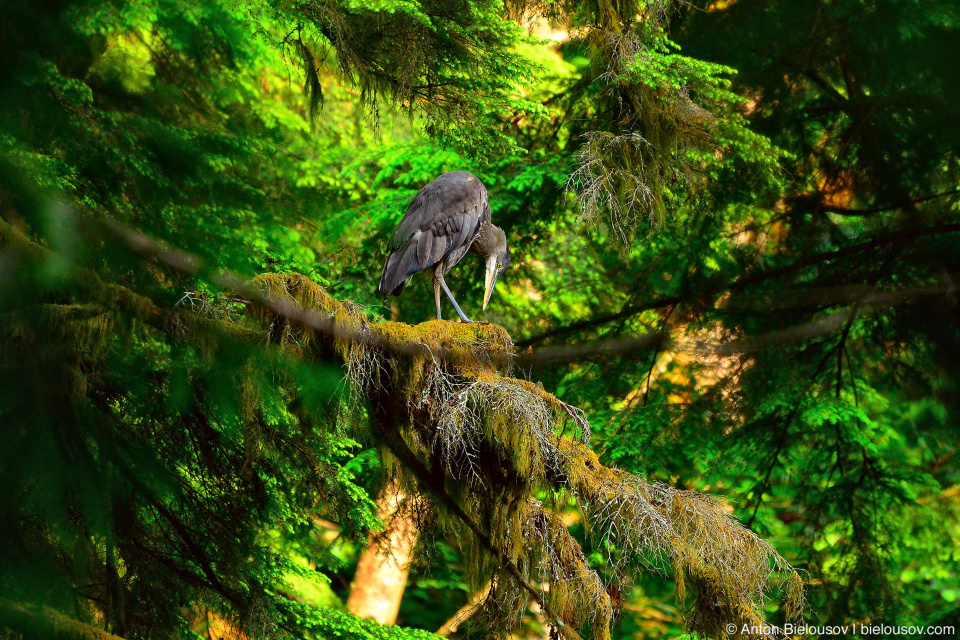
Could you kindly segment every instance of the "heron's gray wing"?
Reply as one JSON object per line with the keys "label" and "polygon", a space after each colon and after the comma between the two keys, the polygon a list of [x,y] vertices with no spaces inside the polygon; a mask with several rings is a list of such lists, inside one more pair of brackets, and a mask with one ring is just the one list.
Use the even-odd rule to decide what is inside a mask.
{"label": "heron's gray wing", "polygon": [[466,172],[451,172],[441,176],[421,189],[411,203],[388,245],[391,252],[384,266],[379,289],[383,293],[394,292],[410,275],[431,267],[444,259],[448,268],[460,260],[470,247],[482,221],[490,217],[486,190],[476,177]]}

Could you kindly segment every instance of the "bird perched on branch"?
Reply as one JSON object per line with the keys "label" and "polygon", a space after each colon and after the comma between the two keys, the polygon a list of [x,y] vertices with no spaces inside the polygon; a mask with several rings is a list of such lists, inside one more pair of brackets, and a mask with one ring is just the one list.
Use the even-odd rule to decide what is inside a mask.
{"label": "bird perched on branch", "polygon": [[388,244],[389,255],[384,265],[378,289],[381,294],[390,293],[398,297],[411,276],[420,271],[430,270],[433,276],[437,320],[441,318],[440,289],[446,292],[462,322],[475,322],[465,315],[444,280],[444,276],[470,251],[485,259],[486,265],[483,310],[487,307],[497,279],[509,266],[511,258],[504,231],[493,224],[486,189],[476,176],[463,170],[443,174],[422,188],[413,199]]}

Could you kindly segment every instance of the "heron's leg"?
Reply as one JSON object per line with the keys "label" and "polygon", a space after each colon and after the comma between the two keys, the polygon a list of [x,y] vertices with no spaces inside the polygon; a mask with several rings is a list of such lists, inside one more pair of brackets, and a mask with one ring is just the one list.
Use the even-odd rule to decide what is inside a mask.
{"label": "heron's leg", "polygon": [[438,280],[440,285],[451,301],[461,321],[467,323],[488,324],[486,321],[474,321],[468,318],[461,309],[455,299],[445,282],[442,274],[438,271],[435,275],[436,280]]}
{"label": "heron's leg", "polygon": [[435,267],[433,276],[434,294],[437,320],[441,320],[441,300],[440,293],[441,289],[440,278],[437,270]]}

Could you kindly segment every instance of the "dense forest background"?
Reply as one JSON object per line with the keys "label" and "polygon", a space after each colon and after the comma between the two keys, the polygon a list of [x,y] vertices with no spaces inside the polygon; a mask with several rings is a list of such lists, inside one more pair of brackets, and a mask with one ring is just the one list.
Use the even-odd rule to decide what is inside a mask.
{"label": "dense forest background", "polygon": [[[0,637],[62,639],[428,637],[430,632],[576,638],[764,637],[757,623],[960,625],[960,300],[960,4],[946,1],[882,0],[554,0],[259,0],[236,2],[8,0],[0,4],[0,620]],[[375,293],[387,240],[417,189],[449,170],[471,170],[488,186],[494,221],[505,229],[514,256],[479,327],[424,322],[434,314],[430,279],[416,277],[400,298],[383,301]],[[362,620],[345,606],[364,548],[388,550],[386,502],[417,532],[395,627]],[[481,316],[482,266],[469,256],[447,279],[468,315]]]}

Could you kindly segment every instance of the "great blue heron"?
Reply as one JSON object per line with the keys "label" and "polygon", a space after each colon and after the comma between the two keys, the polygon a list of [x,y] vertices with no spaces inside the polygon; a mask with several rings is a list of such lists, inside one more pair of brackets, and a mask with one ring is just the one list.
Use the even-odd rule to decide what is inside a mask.
{"label": "great blue heron", "polygon": [[444,280],[444,276],[470,251],[485,259],[486,265],[483,310],[487,307],[497,279],[510,264],[510,255],[504,232],[491,222],[491,214],[486,189],[476,176],[466,171],[456,171],[443,174],[422,188],[413,199],[388,244],[389,255],[384,265],[378,289],[381,294],[399,295],[412,274],[432,269],[437,319],[441,319],[440,290],[446,292],[462,322],[475,322],[465,315]]}

